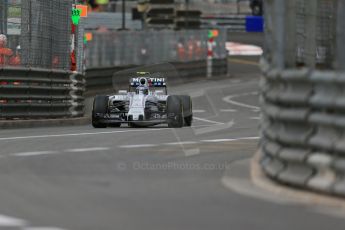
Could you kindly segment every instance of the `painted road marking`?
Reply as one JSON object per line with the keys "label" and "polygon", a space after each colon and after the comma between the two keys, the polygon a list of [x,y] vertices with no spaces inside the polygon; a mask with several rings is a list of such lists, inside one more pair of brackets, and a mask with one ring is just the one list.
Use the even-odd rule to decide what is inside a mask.
{"label": "painted road marking", "polygon": [[250,117],[251,120],[261,120],[261,117]]}
{"label": "painted road marking", "polygon": [[208,133],[215,132],[226,129],[228,129],[234,126],[235,124],[234,120],[230,121],[230,122],[217,125],[210,126],[203,128],[193,130],[196,135],[200,135]]}
{"label": "painted road marking", "polygon": [[257,140],[261,138],[259,137],[242,137],[244,138],[240,138],[224,139],[217,139],[205,140],[201,140],[201,142],[208,143],[213,143],[228,142],[240,141],[245,140]]}
{"label": "painted road marking", "polygon": [[3,215],[0,215],[0,230],[2,226],[3,227],[25,227],[27,224],[28,223],[24,220],[16,218]]}
{"label": "painted road marking", "polygon": [[156,147],[160,145],[155,144],[139,144],[137,145],[122,145],[118,147],[121,148],[141,148]]}
{"label": "painted road marking", "polygon": [[156,128],[154,129],[144,129],[124,130],[112,131],[96,132],[82,133],[62,134],[46,135],[28,136],[8,137],[0,138],[0,141],[6,140],[10,140],[29,139],[34,139],[49,138],[62,137],[81,136],[97,135],[110,134],[120,133],[139,132],[157,131],[168,130],[172,130],[169,128]]}
{"label": "painted road marking", "polygon": [[193,110],[193,113],[205,113],[207,111],[203,110]]}
{"label": "painted road marking", "polygon": [[[174,129],[170,128],[149,128],[147,129],[137,129],[125,130],[109,131],[99,132],[79,133],[59,134],[47,135],[27,136],[7,137],[0,138],[0,141],[13,140],[30,139],[34,139],[62,137],[81,136],[97,135],[110,134],[122,133],[139,132],[158,131],[170,131]],[[194,126],[191,128],[203,127],[208,126],[210,125],[202,125],[198,126]],[[206,122],[216,123],[215,121],[209,121],[209,120]],[[220,124],[224,123],[216,122]]]}
{"label": "painted road marking", "polygon": [[259,137],[240,137],[242,138],[238,138],[220,139],[211,139],[196,141],[177,142],[168,143],[156,144],[150,144],[132,145],[122,145],[117,147],[122,148],[148,148],[153,147],[170,146],[168,145],[172,146],[180,144],[183,145],[193,145],[203,143],[214,143],[227,142],[231,142],[247,140],[258,140],[261,138]]}
{"label": "painted road marking", "polygon": [[224,125],[224,123],[210,120],[204,118],[196,117],[194,115],[193,119],[201,121],[210,123],[220,125]]}
{"label": "painted road marking", "polygon": [[232,99],[239,97],[243,97],[247,96],[258,95],[258,92],[249,92],[251,93],[240,94],[230,95],[223,98],[223,102],[224,101],[230,104],[242,107],[249,109],[252,109],[254,111],[260,111],[260,107],[247,104],[235,101]]}
{"label": "painted road marking", "polygon": [[103,151],[110,150],[110,148],[104,147],[93,147],[91,148],[84,148],[68,149],[63,152],[79,153],[82,152],[88,152],[99,151]]}
{"label": "painted road marking", "polygon": [[34,152],[26,152],[16,153],[10,154],[10,156],[23,157],[37,156],[44,155],[50,155],[60,153],[56,151],[36,151]]}
{"label": "painted road marking", "polygon": [[237,112],[237,110],[235,109],[220,109],[220,112]]}
{"label": "painted road marking", "polygon": [[161,144],[164,145],[171,146],[178,145],[185,145],[196,144],[199,142],[191,141],[185,141],[183,142],[179,142],[165,143]]}
{"label": "painted road marking", "polygon": [[65,229],[53,227],[29,227],[27,228],[22,229],[24,230],[65,230]]}

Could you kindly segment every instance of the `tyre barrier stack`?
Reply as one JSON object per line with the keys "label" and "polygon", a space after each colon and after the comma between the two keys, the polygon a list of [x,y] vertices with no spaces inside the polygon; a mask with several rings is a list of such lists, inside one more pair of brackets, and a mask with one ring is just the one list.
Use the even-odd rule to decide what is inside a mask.
{"label": "tyre barrier stack", "polygon": [[64,118],[81,117],[84,113],[84,99],[83,94],[85,90],[85,79],[82,74],[59,70],[50,70],[35,68],[17,68],[5,67],[0,69],[0,120],[17,119],[31,119],[54,118]]}
{"label": "tyre barrier stack", "polygon": [[261,82],[261,98],[263,116],[261,126],[261,133],[262,139],[261,143],[262,157],[261,164],[265,173],[274,180],[285,184],[332,194],[344,196],[345,192],[345,118],[345,73],[341,72],[311,70],[306,68],[293,69],[281,71],[270,67],[266,62],[262,60],[262,68],[264,76]]}

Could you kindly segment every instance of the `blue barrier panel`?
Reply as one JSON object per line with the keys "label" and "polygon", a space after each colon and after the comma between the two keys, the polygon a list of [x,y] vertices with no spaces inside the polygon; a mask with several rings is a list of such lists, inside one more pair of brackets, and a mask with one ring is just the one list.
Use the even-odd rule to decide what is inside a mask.
{"label": "blue barrier panel", "polygon": [[264,28],[264,20],[262,16],[246,16],[246,32],[263,32]]}

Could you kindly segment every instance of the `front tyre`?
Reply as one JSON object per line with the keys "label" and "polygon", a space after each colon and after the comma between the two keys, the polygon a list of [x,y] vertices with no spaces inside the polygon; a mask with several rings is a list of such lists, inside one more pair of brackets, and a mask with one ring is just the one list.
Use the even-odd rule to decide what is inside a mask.
{"label": "front tyre", "polygon": [[96,96],[93,103],[92,120],[92,126],[95,128],[105,128],[108,126],[105,124],[100,122],[99,119],[100,115],[101,117],[105,115],[107,112],[108,104],[108,100],[109,100],[108,96]]}
{"label": "front tyre", "polygon": [[169,96],[167,100],[167,109],[168,123],[168,127],[171,128],[182,128],[184,123],[183,112],[183,106],[181,102],[181,99],[177,96]]}
{"label": "front tyre", "polygon": [[192,100],[190,96],[186,95],[181,95],[180,97],[179,95],[183,108],[183,114],[184,122],[184,126],[186,126],[190,127],[192,124],[193,119],[192,104]]}

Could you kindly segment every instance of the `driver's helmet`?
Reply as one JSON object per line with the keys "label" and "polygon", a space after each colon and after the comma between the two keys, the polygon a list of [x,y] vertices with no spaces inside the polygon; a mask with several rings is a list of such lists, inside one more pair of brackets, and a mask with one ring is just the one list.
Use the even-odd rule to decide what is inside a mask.
{"label": "driver's helmet", "polygon": [[147,79],[143,78],[141,78],[140,81],[140,85],[137,87],[136,92],[137,94],[141,94],[148,95],[149,91],[149,87],[147,85]]}

